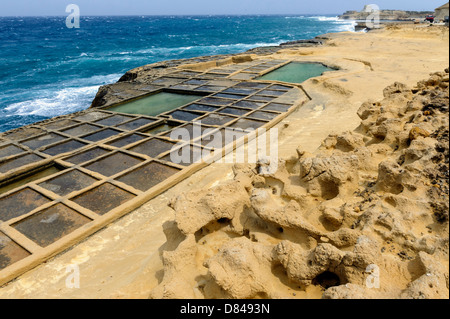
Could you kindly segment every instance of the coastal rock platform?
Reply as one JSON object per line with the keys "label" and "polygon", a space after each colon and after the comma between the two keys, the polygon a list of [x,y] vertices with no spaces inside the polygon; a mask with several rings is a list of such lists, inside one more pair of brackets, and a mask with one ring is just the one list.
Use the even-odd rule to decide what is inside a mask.
{"label": "coastal rock platform", "polygon": [[[0,228],[4,258],[9,261],[7,282],[30,267],[27,261],[47,243],[72,238],[52,252],[35,260],[35,267],[0,289],[1,297],[114,298],[222,298],[358,298],[364,295],[378,297],[448,297],[448,271],[442,265],[448,257],[443,234],[448,233],[445,210],[439,198],[445,195],[445,181],[433,170],[428,177],[417,174],[431,159],[424,155],[428,149],[443,154],[436,147],[447,136],[439,124],[446,108],[437,101],[418,107],[419,95],[431,99],[448,91],[448,74],[437,74],[432,82],[414,88],[418,81],[429,78],[429,73],[448,68],[448,28],[405,26],[391,26],[375,32],[328,35],[322,44],[262,49],[240,55],[216,57],[183,63],[152,65],[128,72],[120,82],[101,89],[91,109],[2,134],[0,145],[7,158],[2,163],[26,154],[42,157],[39,161],[58,164],[60,171],[21,186],[30,200],[21,202],[39,206],[20,216],[6,216]],[[155,157],[131,151],[137,144],[155,139],[168,141],[165,137],[148,135],[142,129],[152,128],[153,122],[127,129],[121,125],[149,117],[116,114],[107,108],[162,89],[201,91],[204,98],[217,94],[230,94],[216,99],[230,99],[230,104],[252,99],[271,86],[277,86],[282,96],[263,96],[271,99],[252,112],[260,111],[270,103],[292,105],[266,126],[279,129],[279,154],[285,164],[275,176],[260,176],[257,168],[218,163],[200,167],[153,194],[144,191],[118,178],[153,162],[184,171],[185,167],[162,160],[164,153]],[[230,89],[242,89],[242,83],[258,83],[255,77],[290,62],[317,62],[340,69],[297,85],[264,81],[265,87],[236,99],[237,92],[223,92]],[[33,214],[46,213],[34,220],[51,222],[55,214],[62,214],[73,232],[68,234],[54,230],[52,238],[31,234]],[[365,290],[363,272],[372,264],[380,266],[382,291]],[[115,208],[83,206],[83,199],[115,193],[120,200]],[[66,266],[79,265],[81,278],[81,289],[68,289]],[[444,192],[435,194],[422,203],[412,187],[424,183],[419,189],[421,196],[428,192],[427,177],[431,186],[437,183]],[[70,141],[87,144],[65,153],[47,154],[49,148]],[[63,174],[73,174],[74,190],[57,180]],[[109,131],[110,136],[94,141],[83,138],[98,131]],[[421,207],[420,218],[408,217],[403,209]],[[145,138],[128,143],[115,141],[132,135]],[[25,171],[8,169],[1,177],[10,178]],[[94,164],[118,154],[127,158]],[[217,203],[207,202],[208,192],[219,196]],[[95,234],[87,225],[101,219]],[[15,188],[1,195],[1,200],[15,194]],[[213,91],[202,91],[201,86],[219,86]],[[409,112],[421,112],[423,116],[411,119]],[[96,148],[87,160],[82,152]],[[73,163],[67,160],[73,155],[82,155]],[[67,251],[49,260],[50,256],[70,247]],[[155,121],[177,120],[156,116]],[[430,277],[433,287],[424,291]],[[140,196],[142,201],[127,205]],[[247,113],[228,123],[238,122]],[[116,163],[125,163],[117,172]],[[386,278],[399,278],[391,284]],[[185,83],[193,79],[206,82]],[[412,234],[404,229],[413,226]],[[206,119],[210,111],[201,113]],[[27,141],[43,136],[43,140]],[[223,277],[224,270],[232,276]],[[201,216],[194,213],[201,208]],[[409,165],[407,170],[398,166]],[[214,214],[208,217],[209,208]]]}
{"label": "coastal rock platform", "polygon": [[[310,99],[301,87],[267,82],[250,81],[264,71],[269,71],[290,62],[289,60],[262,59],[254,61],[244,56],[231,58],[225,67],[209,68],[213,61],[167,67],[163,75],[155,76],[154,68],[149,68],[151,75],[144,74],[145,81],[152,79],[151,83],[121,82],[111,86],[107,93],[94,100],[95,105],[87,111],[60,117],[2,134],[0,173],[0,195],[1,244],[0,249],[0,283],[4,283],[49,257],[72,245],[164,191],[183,179],[257,135],[256,129],[268,129]],[[195,101],[155,116],[135,115],[109,110],[109,107],[159,92],[192,93]],[[208,142],[215,139],[217,131],[224,139],[226,134],[232,135],[232,139],[212,148]],[[177,162],[172,159],[172,154],[190,152],[188,161]],[[196,136],[195,131],[197,124],[201,133]],[[189,136],[179,134],[184,128]],[[206,68],[208,72],[192,70]]]}

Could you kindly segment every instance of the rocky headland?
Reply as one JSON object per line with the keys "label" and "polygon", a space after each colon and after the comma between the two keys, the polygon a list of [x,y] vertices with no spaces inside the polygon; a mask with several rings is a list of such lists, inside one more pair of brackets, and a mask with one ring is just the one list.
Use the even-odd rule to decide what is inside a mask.
{"label": "rocky headland", "polygon": [[[389,21],[407,21],[419,19],[423,20],[427,15],[433,15],[435,11],[414,11],[392,10],[379,10],[379,16],[380,20]],[[340,19],[349,20],[364,20],[368,18],[372,13],[369,7],[367,6],[361,11],[348,11],[339,16]]]}

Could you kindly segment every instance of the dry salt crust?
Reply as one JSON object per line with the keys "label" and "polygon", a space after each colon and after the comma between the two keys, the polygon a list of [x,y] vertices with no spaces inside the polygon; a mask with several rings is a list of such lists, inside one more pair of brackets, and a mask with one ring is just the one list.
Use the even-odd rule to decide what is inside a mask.
{"label": "dry salt crust", "polygon": [[[0,151],[3,152],[0,167],[0,180],[5,181],[40,167],[62,170],[1,194],[0,201],[19,194],[18,201],[26,207],[2,215],[0,227],[1,255],[8,262],[0,273],[0,282],[5,283],[35,266],[40,265],[0,289],[0,297],[36,298],[147,298],[150,291],[161,282],[163,275],[160,253],[166,240],[161,225],[173,219],[173,212],[167,205],[170,199],[181,192],[212,187],[232,178],[231,164],[213,164],[195,173],[205,165],[192,165],[186,168],[163,160],[164,154],[153,157],[129,150],[139,144],[154,139],[169,141],[162,133],[157,136],[148,135],[144,131],[167,121],[168,117],[156,118],[119,114],[102,109],[83,112],[62,117],[0,135]],[[312,153],[329,133],[354,129],[359,123],[356,111],[366,99],[381,99],[383,88],[397,81],[412,85],[432,72],[448,67],[448,31],[410,26],[362,34],[346,33],[324,36],[325,45],[313,48],[284,47],[265,51],[263,56],[251,54],[252,61],[218,66],[217,60],[201,60],[184,66],[173,66],[173,74],[163,76],[163,81],[147,87],[139,86],[134,95],[118,94],[119,98],[115,103],[147,94],[165,87],[194,90],[199,88],[203,82],[187,82],[197,77],[213,86],[227,85],[220,92],[238,84],[243,80],[248,84],[257,74],[244,69],[275,60],[267,71],[292,61],[309,62],[321,62],[341,70],[304,82],[302,86],[282,84],[292,89],[288,101],[280,101],[292,106],[289,111],[268,122],[265,127],[275,125],[280,131],[280,156],[292,156],[299,145]],[[155,187],[144,191],[119,178],[151,163],[157,163],[179,171]],[[66,285],[66,266],[78,264],[81,271],[81,289],[69,289]],[[106,196],[114,191],[119,202],[107,202],[112,207],[85,207],[94,200]],[[49,232],[33,227],[37,220],[46,225],[57,222],[58,227]],[[107,162],[110,156],[122,156],[124,167],[117,168],[114,161]],[[132,134],[131,143],[117,142],[118,147],[111,144],[119,139]],[[316,298],[321,296],[314,291],[305,293],[302,298]],[[107,224],[111,225],[82,242],[81,240]],[[73,248],[50,260],[48,258],[75,244]],[[98,133],[94,130],[102,132],[93,140],[85,137]],[[198,83],[197,87],[182,87],[192,83]],[[141,126],[131,124],[137,120],[143,121]],[[125,218],[115,220],[131,211]],[[279,103],[279,96],[271,102]],[[128,116],[121,122],[120,116]],[[206,118],[210,113],[201,113]],[[103,160],[104,165],[96,164]]]}

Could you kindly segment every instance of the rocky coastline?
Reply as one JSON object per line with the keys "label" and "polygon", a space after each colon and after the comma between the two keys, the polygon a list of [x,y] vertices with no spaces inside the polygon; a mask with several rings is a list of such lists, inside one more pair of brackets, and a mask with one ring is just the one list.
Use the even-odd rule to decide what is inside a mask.
{"label": "rocky coastline", "polygon": [[321,35],[312,39],[295,41],[283,43],[277,46],[273,46],[257,47],[241,53],[201,57],[186,59],[163,61],[143,66],[127,71],[116,83],[105,85],[100,87],[90,107],[92,108],[103,107],[113,104],[119,103],[130,98],[145,94],[143,91],[153,89],[148,85],[154,80],[171,72],[173,67],[178,67],[189,66],[193,64],[204,64],[206,68],[216,63],[216,65],[247,62],[252,60],[250,55],[254,55],[261,57],[273,54],[284,49],[291,49],[323,46],[328,40],[336,36],[331,34],[329,35]]}
{"label": "rocky coastline", "polygon": [[[391,10],[380,10],[379,17],[380,21],[410,21],[418,19],[424,20],[427,15],[433,15],[435,11],[413,11]],[[362,10],[361,12],[355,11],[348,11],[339,16],[340,19],[347,20],[365,20],[373,13]]]}
{"label": "rocky coastline", "polygon": [[[148,87],[153,80],[167,74],[171,68],[206,70],[258,59],[281,59],[308,62],[312,61],[340,67],[339,71],[306,81],[300,85],[312,98],[278,124],[280,161],[278,173],[262,174],[263,162],[255,165],[213,163],[75,246],[0,288],[0,296],[8,298],[266,298],[330,299],[360,298],[449,298],[448,192],[448,75],[448,35],[448,28],[400,24],[365,33],[335,33],[273,47],[257,48],[242,54],[160,62],[128,71],[117,83],[101,87],[89,112],[147,94],[155,88]],[[82,288],[67,290],[65,266],[75,262],[81,267]]]}

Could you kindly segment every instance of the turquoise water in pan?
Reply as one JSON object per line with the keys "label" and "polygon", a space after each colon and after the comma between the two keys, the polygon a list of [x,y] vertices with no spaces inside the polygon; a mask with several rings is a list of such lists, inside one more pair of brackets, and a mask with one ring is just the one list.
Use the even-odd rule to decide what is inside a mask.
{"label": "turquoise water in pan", "polygon": [[284,66],[273,71],[258,78],[258,80],[269,80],[286,82],[291,83],[301,83],[309,79],[314,77],[321,76],[324,72],[331,71],[336,71],[319,63],[305,63],[293,62]]}
{"label": "turquoise water in pan", "polygon": [[178,94],[176,93],[162,92],[124,104],[108,108],[108,110],[113,111],[129,114],[155,116],[160,114],[166,112],[173,110],[181,106],[185,105],[201,98],[201,96],[195,95]]}

